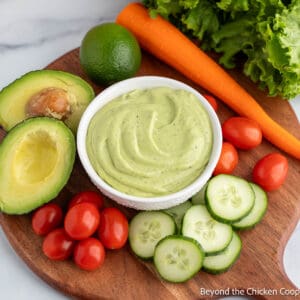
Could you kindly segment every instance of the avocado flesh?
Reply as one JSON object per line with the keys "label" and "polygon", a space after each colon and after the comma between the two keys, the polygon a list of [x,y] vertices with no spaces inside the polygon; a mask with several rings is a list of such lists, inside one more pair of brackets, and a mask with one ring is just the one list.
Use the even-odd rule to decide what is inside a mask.
{"label": "avocado flesh", "polygon": [[67,91],[69,95],[69,99],[71,108],[71,112],[64,121],[69,128],[75,133],[77,130],[78,124],[82,114],[90,102],[95,96],[93,89],[88,83],[79,77],[67,72],[52,70],[38,70],[27,73],[4,88],[0,93],[0,124],[7,132],[18,123],[29,117],[26,113],[26,105],[32,97],[44,89],[49,88],[59,88]]}
{"label": "avocado flesh", "polygon": [[76,147],[74,134],[63,122],[53,118],[43,117],[34,117],[26,120],[20,123],[8,132],[0,145],[0,210],[5,213],[10,214],[21,214],[29,212],[47,202],[55,198],[66,184],[72,171],[75,158]]}

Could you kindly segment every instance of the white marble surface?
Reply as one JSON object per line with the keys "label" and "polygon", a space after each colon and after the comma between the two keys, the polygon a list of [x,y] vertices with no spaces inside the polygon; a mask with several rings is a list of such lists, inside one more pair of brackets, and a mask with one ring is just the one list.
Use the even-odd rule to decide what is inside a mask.
{"label": "white marble surface", "polygon": [[[21,75],[31,70],[42,68],[66,52],[79,46],[84,35],[92,26],[108,20],[113,20],[117,13],[130,1],[120,0],[115,1],[95,0],[50,0],[0,0],[0,89]],[[67,299],[64,295],[50,287],[34,274],[14,252],[0,228],[0,278],[1,298],[6,300]],[[284,257],[284,263],[288,277],[300,288],[300,261],[299,257],[300,241],[300,226],[298,226],[291,238],[286,249]],[[296,98],[292,103],[300,121],[300,97]]]}

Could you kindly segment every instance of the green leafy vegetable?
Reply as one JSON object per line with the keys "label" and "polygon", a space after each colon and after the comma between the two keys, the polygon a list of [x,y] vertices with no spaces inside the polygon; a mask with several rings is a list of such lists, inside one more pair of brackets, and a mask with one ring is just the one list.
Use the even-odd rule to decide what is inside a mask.
{"label": "green leafy vegetable", "polygon": [[244,59],[243,72],[263,89],[267,89],[270,96],[280,95],[285,98],[289,99],[294,97],[300,93],[300,0],[221,0],[217,1],[209,0],[144,0],[144,5],[148,7],[152,16],[159,14],[170,21],[189,37],[199,39],[201,48],[205,50],[212,50],[221,54],[220,63],[227,68],[234,68],[238,57]]}

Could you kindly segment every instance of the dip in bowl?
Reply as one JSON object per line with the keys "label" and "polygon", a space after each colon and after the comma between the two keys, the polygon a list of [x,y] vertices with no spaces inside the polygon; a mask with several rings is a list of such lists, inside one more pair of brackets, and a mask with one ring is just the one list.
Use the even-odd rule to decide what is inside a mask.
{"label": "dip in bowl", "polygon": [[93,100],[84,113],[80,122],[77,135],[77,146],[80,159],[84,168],[92,181],[100,190],[105,195],[123,205],[137,209],[150,210],[168,208],[184,202],[200,190],[210,177],[219,159],[222,142],[221,128],[218,118],[208,102],[196,90],[181,82],[168,78],[153,76],[142,76],[122,81],[113,85],[106,89]]}

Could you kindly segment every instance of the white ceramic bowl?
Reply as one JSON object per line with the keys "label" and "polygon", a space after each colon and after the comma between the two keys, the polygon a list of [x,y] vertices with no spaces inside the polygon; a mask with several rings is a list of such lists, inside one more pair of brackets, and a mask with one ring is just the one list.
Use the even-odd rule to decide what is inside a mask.
{"label": "white ceramic bowl", "polygon": [[[166,77],[150,76],[142,76],[125,80],[112,85],[100,93],[88,106],[83,115],[79,124],[77,135],[77,149],[82,164],[84,168],[91,180],[100,191],[105,195],[120,204],[129,207],[141,210],[155,210],[168,208],[179,204],[187,200],[201,189],[211,176],[214,169],[218,161],[220,155],[222,144],[222,136],[220,123],[216,114],[210,105],[200,93],[186,84]],[[121,95],[136,89],[145,89],[164,86],[176,89],[184,89],[194,94],[199,100],[205,108],[210,118],[213,132],[213,146],[210,159],[206,167],[199,177],[191,184],[180,191],[164,196],[148,198],[135,196],[126,194],[115,189],[101,179],[92,166],[87,155],[86,144],[86,137],[89,124],[95,113],[110,101]]]}

